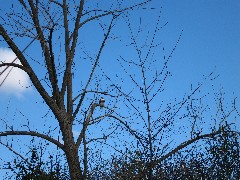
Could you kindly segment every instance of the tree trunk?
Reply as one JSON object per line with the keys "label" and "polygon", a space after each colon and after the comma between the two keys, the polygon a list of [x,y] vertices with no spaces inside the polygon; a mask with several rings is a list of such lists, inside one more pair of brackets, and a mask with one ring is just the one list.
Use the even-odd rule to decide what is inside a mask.
{"label": "tree trunk", "polygon": [[65,151],[68,164],[69,168],[70,176],[71,180],[83,180],[85,179],[82,174],[82,169],[81,171],[80,165],[78,153],[78,151],[74,144],[70,145],[71,144],[67,145],[66,149]]}
{"label": "tree trunk", "polygon": [[67,161],[69,167],[69,171],[71,180],[84,180],[83,174],[81,169],[80,167],[80,163],[78,153],[78,149],[76,145],[75,144],[72,131],[71,124],[67,124],[63,130],[63,131],[64,149],[66,155]]}

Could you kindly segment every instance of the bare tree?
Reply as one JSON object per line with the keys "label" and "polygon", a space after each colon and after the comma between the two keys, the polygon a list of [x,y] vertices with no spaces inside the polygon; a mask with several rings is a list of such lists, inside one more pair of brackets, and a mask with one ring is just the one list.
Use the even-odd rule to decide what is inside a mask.
{"label": "bare tree", "polygon": [[[131,24],[131,16],[126,13],[124,17],[129,30],[129,40],[127,47],[132,49],[133,53],[129,56],[123,54],[118,60],[122,68],[122,71],[129,76],[129,80],[125,80],[129,87],[125,88],[117,88],[124,98],[124,102],[128,112],[126,129],[136,138],[132,142],[134,148],[130,149],[122,156],[129,160],[123,160],[123,164],[115,162],[122,168],[126,169],[119,174],[125,177],[137,175],[135,177],[146,177],[146,179],[153,179],[154,173],[158,170],[162,162],[184,149],[189,149],[195,144],[208,139],[213,139],[220,135],[227,127],[223,122],[229,121],[235,122],[229,118],[236,112],[236,107],[235,98],[229,107],[224,105],[222,92],[218,93],[216,100],[216,108],[211,107],[205,100],[208,96],[202,92],[204,84],[212,83],[217,76],[212,73],[208,75],[199,83],[194,86],[192,85],[182,99],[178,100],[171,100],[167,103],[166,93],[167,85],[166,80],[172,75],[168,67],[169,63],[173,56],[179,44],[183,31],[182,31],[169,53],[165,52],[165,48],[158,35],[161,30],[168,24],[161,20],[162,13],[156,20],[155,28],[145,22],[143,18],[139,18],[139,22],[137,27]],[[127,153],[139,152],[138,160],[132,158],[136,155],[131,156]],[[151,26],[151,30],[140,28]],[[215,115],[209,116],[214,111],[218,112]],[[177,133],[182,138],[175,137]],[[129,70],[128,66],[131,66],[131,70]],[[141,173],[137,170],[141,169]],[[170,90],[175,92],[175,89]]]}
{"label": "bare tree", "polygon": [[[0,133],[0,136],[12,136],[21,135],[34,136],[45,139],[64,151],[67,161],[71,179],[84,179],[88,177],[89,162],[93,154],[91,150],[94,149],[92,143],[101,141],[100,146],[113,136],[122,140],[118,145],[106,144],[115,151],[128,157],[128,150],[136,149],[141,156],[137,163],[141,165],[141,172],[148,179],[153,179],[154,168],[158,168],[160,163],[179,151],[207,138],[213,138],[221,133],[225,127],[223,123],[236,109],[234,101],[230,110],[224,112],[222,117],[217,116],[213,119],[217,121],[212,127],[207,129],[203,126],[206,109],[202,102],[206,95],[198,93],[204,82],[198,84],[185,95],[182,100],[176,100],[166,103],[164,96],[164,88],[166,80],[171,74],[168,69],[168,65],[179,43],[182,32],[169,54],[165,54],[165,48],[160,42],[158,35],[160,31],[167,23],[161,21],[161,14],[157,17],[155,27],[151,32],[146,28],[145,19],[139,17],[139,23],[130,20],[132,10],[139,9],[148,4],[152,0],[147,0],[136,3],[117,1],[111,3],[95,2],[80,0],[79,2],[62,0],[62,2],[55,0],[43,1],[35,0],[18,0],[24,14],[13,6],[1,21],[0,28],[0,35],[16,55],[22,64],[16,64],[14,59],[11,63],[1,62],[0,67],[5,67],[1,74],[11,67],[22,69],[27,73],[32,83],[57,120],[62,139],[54,138],[48,133],[42,133],[30,130],[28,126],[29,131],[17,130],[7,127],[6,131]],[[121,38],[127,41],[126,47],[132,50],[131,58],[123,53],[118,60],[124,73],[128,75],[129,81],[123,77],[115,84],[115,79],[104,73],[104,68],[100,66],[100,61],[109,42],[119,37],[112,33],[119,19],[126,22],[129,32],[126,36]],[[176,123],[184,124],[179,131],[188,136],[187,141],[171,143],[174,138]],[[89,132],[89,126],[97,128],[105,121],[102,125],[107,130],[99,135],[92,136],[96,131]],[[38,48],[37,59],[26,51],[33,43]],[[23,48],[17,43],[18,39],[31,40],[29,44]],[[74,140],[73,127],[79,126],[80,132]],[[119,131],[129,132],[128,138],[124,138],[124,132],[118,135]],[[207,81],[215,77],[211,74],[202,81]],[[105,103],[101,97],[108,97]],[[41,67],[42,73],[37,69]],[[41,66],[35,66],[35,62]],[[222,105],[218,107],[222,111]],[[221,98],[218,103],[222,104]],[[126,153],[122,151],[126,148]],[[100,111],[96,112],[99,107]]]}
{"label": "bare tree", "polygon": [[[103,88],[98,88],[99,85],[97,75],[95,74],[105,47],[108,41],[114,38],[111,34],[113,28],[119,17],[126,12],[139,8],[151,1],[151,0],[140,1],[135,3],[126,3],[123,1],[115,1],[110,3],[104,4],[104,2],[99,3],[98,1],[92,2],[81,0],[79,2],[63,0],[62,1],[54,0],[45,1],[33,0],[19,0],[17,7],[14,0],[11,8],[7,12],[4,17],[1,17],[0,34],[11,50],[15,53],[21,64],[15,63],[16,59],[9,63],[2,61],[0,67],[5,67],[1,75],[9,68],[19,68],[27,73],[34,87],[39,93],[44,101],[51,110],[58,122],[63,142],[50,136],[49,134],[45,134],[31,130],[27,131],[10,129],[0,133],[0,136],[18,136],[16,135],[35,136],[44,139],[54,144],[64,152],[68,163],[71,179],[85,179],[87,171],[87,150],[86,131],[89,126],[100,121],[105,117],[93,118],[94,110],[100,106],[102,107],[105,105],[97,103],[102,95],[111,97],[112,96],[109,92],[100,90]],[[92,33],[98,33],[100,41],[96,42],[94,47],[89,47],[89,43],[83,32],[91,24],[97,28],[88,34],[90,39]],[[74,139],[73,132],[73,126],[77,123],[82,126],[76,142]],[[36,58],[25,50],[34,44],[37,47]],[[19,39],[23,42],[31,41],[24,49],[18,44]],[[83,147],[84,157],[79,159],[79,149],[83,143]],[[85,77],[78,67],[83,67],[81,71],[85,70],[89,73]],[[37,68],[41,68],[41,72],[47,74],[43,77]],[[82,78],[82,84],[79,88],[79,77]],[[81,168],[81,163],[83,159],[85,169]],[[41,66],[35,67],[33,63],[37,63]],[[83,119],[77,115],[82,114]],[[106,138],[109,135],[105,135],[102,139]],[[82,45],[83,41],[87,44]],[[88,30],[92,30],[92,26]],[[74,88],[78,88],[77,92]]]}

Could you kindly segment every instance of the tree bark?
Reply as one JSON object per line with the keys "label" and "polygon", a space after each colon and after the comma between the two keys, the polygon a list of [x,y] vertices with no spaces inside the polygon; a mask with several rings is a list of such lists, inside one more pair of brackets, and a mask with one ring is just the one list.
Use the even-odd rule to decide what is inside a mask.
{"label": "tree bark", "polygon": [[78,153],[78,147],[74,141],[74,139],[72,129],[72,125],[71,116],[68,116],[66,112],[61,112],[63,113],[55,114],[55,116],[59,118],[58,119],[64,142],[64,146],[63,150],[64,150],[69,168],[70,179],[73,180],[82,180],[84,179],[83,174],[81,169],[80,164]]}
{"label": "tree bark", "polygon": [[83,174],[81,169],[80,164],[78,153],[78,148],[75,143],[74,140],[72,131],[71,124],[68,124],[64,130],[63,132],[64,148],[64,149],[66,156],[69,168],[70,175],[70,179],[73,180],[82,180],[84,179]]}
{"label": "tree bark", "polygon": [[75,144],[69,143],[67,143],[66,149],[65,151],[68,164],[69,168],[70,176],[71,180],[84,180],[84,178],[82,174],[82,169],[81,171],[80,165],[78,153],[78,149],[76,148]]}

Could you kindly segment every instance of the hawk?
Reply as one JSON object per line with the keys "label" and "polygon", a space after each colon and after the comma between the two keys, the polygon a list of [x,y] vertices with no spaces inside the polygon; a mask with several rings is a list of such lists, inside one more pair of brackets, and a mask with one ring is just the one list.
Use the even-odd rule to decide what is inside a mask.
{"label": "hawk", "polygon": [[99,105],[101,109],[102,107],[103,109],[104,105],[105,100],[102,96],[100,100],[99,101]]}

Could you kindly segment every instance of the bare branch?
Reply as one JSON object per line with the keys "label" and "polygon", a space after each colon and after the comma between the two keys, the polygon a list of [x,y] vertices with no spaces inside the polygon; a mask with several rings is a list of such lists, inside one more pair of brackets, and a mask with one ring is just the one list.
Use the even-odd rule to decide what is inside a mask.
{"label": "bare branch", "polygon": [[23,70],[28,73],[27,69],[23,66],[18,64],[12,63],[2,63],[1,65],[0,63],[0,67],[3,66],[7,66],[0,74],[0,76],[11,66],[10,70],[8,71],[6,76],[5,76],[3,80],[0,84],[0,88],[1,87],[11,72],[13,68],[13,67],[17,67]]}
{"label": "bare branch", "polygon": [[60,106],[61,105],[63,106],[63,103],[61,104],[59,94],[58,84],[58,80],[55,66],[54,57],[53,49],[52,44],[52,37],[54,29],[54,24],[50,29],[49,42],[49,46],[50,56],[52,67],[52,72],[53,80],[52,78],[53,84],[52,82],[53,88],[53,92],[52,92],[54,99],[58,102],[56,103]]}
{"label": "bare branch", "polygon": [[[33,1],[34,0],[28,0],[29,4],[31,8],[32,14],[32,20],[35,26],[37,33],[39,36],[39,38],[43,53],[45,58],[45,62],[47,67],[48,72],[50,81],[53,89],[53,92],[58,92],[58,88],[56,88],[56,81],[55,77],[56,75],[56,71],[52,61],[51,62],[51,57],[50,53],[49,48],[46,43],[43,31],[39,22],[38,11],[38,3],[35,8]],[[54,74],[55,73],[55,76]]]}
{"label": "bare branch", "polygon": [[105,116],[115,119],[123,125],[124,125],[125,128],[134,136],[135,136],[135,137],[140,143],[144,148],[145,146],[143,142],[142,143],[142,138],[141,137],[137,135],[136,131],[131,128],[127,123],[123,121],[119,118],[113,115],[109,114],[108,114]]}
{"label": "bare branch", "polygon": [[64,145],[62,144],[58,141],[44,134],[39,133],[34,131],[6,131],[4,132],[0,132],[0,137],[4,136],[17,135],[22,135],[35,136],[46,140],[54,144],[63,150],[64,150]]}
{"label": "bare branch", "polygon": [[49,0],[49,1],[54,3],[61,7],[62,9],[64,6],[62,4],[54,0]]}
{"label": "bare branch", "polygon": [[[107,91],[103,91],[91,90],[87,90],[86,93],[92,93],[106,95],[112,97],[119,97],[108,93]],[[77,100],[79,97],[83,95],[83,93],[79,93],[73,100],[73,102]]]}
{"label": "bare branch", "polygon": [[28,160],[28,159],[23,157],[21,154],[16,151],[11,147],[9,145],[5,144],[0,141],[0,145],[1,144],[7,148],[16,155],[18,156],[31,166],[32,165]]}
{"label": "bare branch", "polygon": [[31,17],[32,17],[32,13],[31,12],[28,8],[24,1],[25,0],[19,0],[19,1],[28,13],[30,16]]}
{"label": "bare branch", "polygon": [[68,6],[67,8],[66,0],[63,0],[63,10],[64,24],[65,42],[66,62],[66,69],[65,72],[64,73],[62,86],[60,94],[61,94],[61,97],[63,97],[65,93],[67,85],[68,74],[66,73],[70,73],[66,71],[66,70],[70,68],[69,67],[71,64],[72,63],[68,60],[70,55],[70,51],[69,42],[70,44],[69,38],[69,34],[68,17]]}
{"label": "bare branch", "polygon": [[66,89],[66,87],[68,91],[67,96],[67,106],[68,112],[71,116],[72,114],[72,77],[71,70],[73,58],[75,54],[75,50],[78,38],[78,29],[77,29],[79,22],[80,24],[80,19],[82,15],[84,0],[82,0],[80,1],[80,5],[78,10],[76,19],[75,23],[75,27],[73,33],[73,39],[71,47],[69,46],[71,41],[69,37],[68,17],[67,15],[68,11],[66,0],[63,0],[63,11],[64,19],[65,37],[65,41],[66,61],[66,69],[64,74],[61,92],[61,96],[64,96]]}
{"label": "bare branch", "polygon": [[[23,53],[27,50],[25,49],[29,49],[28,48],[38,37],[38,35],[36,35],[32,40],[21,52],[22,53]],[[0,74],[0,76],[10,67],[8,66],[5,68],[4,69]],[[14,59],[11,63],[13,63],[19,58],[17,57],[15,58]],[[4,29],[3,28],[3,30],[4,30]]]}
{"label": "bare branch", "polygon": [[80,134],[79,134],[76,144],[77,147],[79,147],[81,143],[83,138],[88,125],[89,125],[90,119],[91,118],[96,107],[100,105],[96,103],[95,103],[91,105],[90,110],[90,111],[83,124],[83,127]]}
{"label": "bare branch", "polygon": [[16,55],[20,61],[23,66],[29,71],[27,72],[33,84],[45,101],[54,113],[55,114],[59,114],[59,110],[56,104],[52,98],[50,97],[36,75],[32,69],[30,65],[23,54],[19,49],[17,46],[9,36],[6,31],[0,23],[0,34],[4,39]]}
{"label": "bare branch", "polygon": [[[125,11],[134,9],[135,8],[139,7],[152,1],[153,0],[148,0],[146,1],[145,1],[141,3],[125,8],[120,10],[115,10],[111,11],[98,15],[92,17],[86,20],[81,23],[78,24],[80,25],[76,28],[78,29],[82,27],[82,26],[88,22],[92,21],[93,20],[98,19],[105,16],[112,15],[115,13],[121,13]],[[70,39],[72,39],[74,35],[74,33],[72,33],[70,37]]]}
{"label": "bare branch", "polygon": [[159,159],[154,161],[153,163],[153,167],[154,167],[159,163],[166,159],[180,150],[197,141],[202,139],[209,138],[213,138],[218,135],[223,131],[224,127],[220,128],[219,130],[212,133],[201,135],[198,136],[194,138],[183,143],[182,143],[171,151],[165,155],[163,156]]}
{"label": "bare branch", "polygon": [[86,92],[87,94],[87,89],[92,79],[94,73],[99,61],[100,57],[102,53],[102,51],[109,36],[112,26],[112,24],[115,18],[113,17],[110,23],[107,33],[104,38],[104,40],[103,40],[97,56],[94,64],[92,70],[85,87],[83,91],[83,93],[80,100],[79,101],[79,102],[73,114],[73,119],[75,118],[81,106],[84,99]]}
{"label": "bare branch", "polygon": [[[170,120],[174,118],[182,108],[184,105],[190,98],[192,96],[196,93],[198,89],[201,89],[199,88],[203,85],[201,84],[199,84],[197,88],[189,95],[188,95],[186,99],[181,102],[179,108],[177,108],[177,109],[170,118]],[[162,128],[158,130],[152,137],[153,139],[161,132]],[[173,121],[169,122],[172,123],[172,122]]]}
{"label": "bare branch", "polygon": [[[19,68],[20,69],[26,72],[26,73],[30,73],[30,71],[24,66],[19,64],[13,63],[1,63],[0,66],[1,67],[5,66],[10,67],[10,66]],[[0,74],[0,77],[2,75],[4,71],[3,70]]]}

